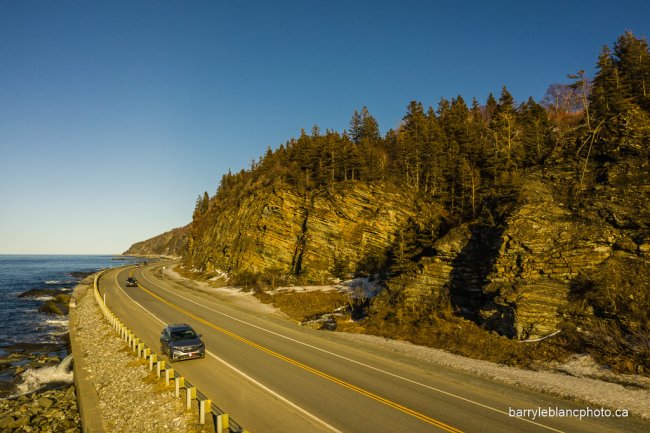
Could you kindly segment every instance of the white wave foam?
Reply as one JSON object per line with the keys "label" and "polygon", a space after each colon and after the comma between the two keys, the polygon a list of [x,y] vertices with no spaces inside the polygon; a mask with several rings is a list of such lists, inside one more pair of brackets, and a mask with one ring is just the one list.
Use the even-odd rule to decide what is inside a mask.
{"label": "white wave foam", "polygon": [[73,380],[73,373],[70,368],[72,360],[73,360],[72,355],[68,355],[62,362],[55,366],[51,366],[34,369],[27,369],[22,375],[23,382],[17,385],[18,395],[22,395],[36,390],[52,383],[71,383]]}
{"label": "white wave foam", "polygon": [[69,323],[67,318],[63,318],[59,319],[52,318],[50,319],[45,320],[46,324],[54,327],[63,328],[67,328]]}
{"label": "white wave foam", "polygon": [[57,284],[61,284],[62,282],[63,281],[55,280],[47,280],[49,281],[45,281],[45,284],[52,285]]}

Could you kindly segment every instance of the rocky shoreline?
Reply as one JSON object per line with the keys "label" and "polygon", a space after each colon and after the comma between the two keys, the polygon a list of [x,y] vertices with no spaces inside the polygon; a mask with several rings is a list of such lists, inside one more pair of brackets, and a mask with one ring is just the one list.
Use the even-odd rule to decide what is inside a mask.
{"label": "rocky shoreline", "polygon": [[[173,396],[169,389],[165,390],[153,376],[145,363],[132,355],[102,315],[92,295],[92,279],[83,280],[75,289],[73,296],[76,302],[75,313],[71,318],[70,326],[83,361],[89,379],[98,396],[97,406],[91,409],[102,418],[97,423],[103,426],[103,431],[137,431],[143,433],[156,433],[162,431],[173,433],[207,431],[207,426],[198,426],[198,415],[193,411],[185,411],[184,404]],[[0,433],[44,432],[49,433],[73,433],[82,431],[82,419],[77,400],[78,387],[70,383],[72,374],[68,372],[70,359],[62,360],[42,354],[37,355],[26,351],[14,351],[13,360],[21,359],[25,367],[18,366],[16,377],[24,376],[30,372],[42,373],[47,369],[65,370],[70,378],[67,382],[52,382],[37,391],[0,400]]]}
{"label": "rocky shoreline", "polygon": [[0,426],[0,433],[27,432],[52,433],[56,432],[75,433],[81,431],[81,426],[74,385],[62,388],[43,391],[8,399],[0,400]]}

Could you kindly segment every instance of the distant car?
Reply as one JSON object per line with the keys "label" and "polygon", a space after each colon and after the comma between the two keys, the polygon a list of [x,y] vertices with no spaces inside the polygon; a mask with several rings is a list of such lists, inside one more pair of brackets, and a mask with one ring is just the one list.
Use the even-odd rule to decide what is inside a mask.
{"label": "distant car", "polygon": [[169,357],[170,362],[187,359],[200,358],[205,358],[205,346],[201,339],[201,335],[196,332],[190,325],[184,324],[171,324],[164,328],[160,336],[161,352],[165,354]]}
{"label": "distant car", "polygon": [[136,279],[132,277],[128,277],[126,281],[126,286],[129,287],[137,287],[138,285],[137,281]]}

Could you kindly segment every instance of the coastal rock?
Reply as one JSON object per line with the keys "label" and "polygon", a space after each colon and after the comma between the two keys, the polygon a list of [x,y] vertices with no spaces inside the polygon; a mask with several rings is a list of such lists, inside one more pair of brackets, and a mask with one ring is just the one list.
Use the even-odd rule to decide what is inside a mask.
{"label": "coastal rock", "polygon": [[[564,318],[564,312],[576,294],[576,288],[581,278],[592,278],[600,275],[624,272],[621,267],[610,267],[612,257],[633,261],[648,254],[647,243],[650,220],[647,181],[647,175],[635,176],[636,186],[601,185],[589,201],[571,206],[566,204],[565,196],[557,190],[557,182],[532,176],[522,182],[515,207],[502,226],[460,225],[433,243],[432,254],[419,259],[417,271],[388,280],[393,304],[383,303],[378,307],[402,310],[412,317],[424,315],[446,302],[459,314],[490,330],[516,339],[534,339],[544,337],[557,331]],[[632,278],[650,279],[647,269],[645,277],[639,274]],[[620,198],[622,188],[627,198]]]}
{"label": "coastal rock", "polygon": [[68,294],[57,294],[54,299],[46,301],[39,307],[39,311],[44,313],[48,313],[58,315],[67,315],[69,308],[69,304],[71,296]]}
{"label": "coastal rock", "polygon": [[414,213],[411,199],[400,192],[391,192],[380,187],[360,184],[346,185],[331,191],[303,196],[288,190],[273,188],[257,191],[244,198],[239,207],[212,208],[201,224],[194,224],[188,243],[188,254],[183,258],[186,268],[205,273],[221,271],[228,273],[245,271],[256,273],[272,270],[298,275],[307,275],[311,280],[325,282],[334,274],[342,276],[352,273],[385,254],[386,249],[393,243],[395,233]]}
{"label": "coastal rock", "polygon": [[181,255],[187,243],[187,236],[189,232],[189,225],[174,229],[144,241],[138,242],[132,245],[128,250],[123,253],[125,255],[150,256],[160,256],[177,257]]}
{"label": "coastal rock", "polygon": [[34,393],[10,399],[0,400],[0,411],[5,415],[0,418],[0,428],[3,432],[23,432],[27,431],[42,432],[67,432],[72,433],[81,431],[80,422],[75,393],[73,385],[63,389],[57,389]]}

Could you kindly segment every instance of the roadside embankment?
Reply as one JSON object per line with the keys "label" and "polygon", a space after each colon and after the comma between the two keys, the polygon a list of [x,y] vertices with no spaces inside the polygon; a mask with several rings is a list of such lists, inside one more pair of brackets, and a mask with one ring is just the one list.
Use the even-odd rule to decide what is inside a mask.
{"label": "roadside embankment", "polygon": [[75,288],[70,319],[70,333],[75,365],[75,383],[79,396],[81,420],[84,431],[100,432],[105,431],[131,431],[143,433],[202,431],[203,427],[197,424],[195,414],[186,411],[184,406],[179,399],[175,399],[171,391],[161,386],[159,381],[153,378],[145,362],[134,357],[103,316],[94,298],[91,285],[83,285]]}

